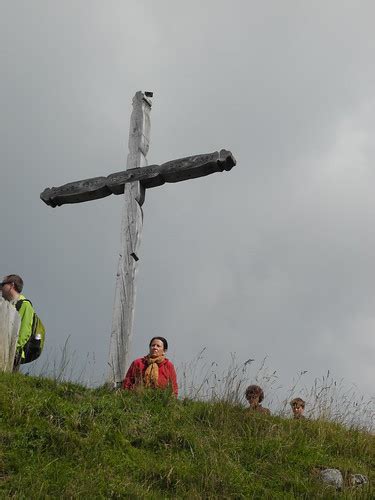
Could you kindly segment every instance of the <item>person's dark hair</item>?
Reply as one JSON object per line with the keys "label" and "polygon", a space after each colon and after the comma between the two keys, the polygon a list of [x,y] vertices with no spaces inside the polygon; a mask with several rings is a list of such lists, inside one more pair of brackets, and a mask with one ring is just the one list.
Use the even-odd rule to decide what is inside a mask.
{"label": "person's dark hair", "polygon": [[245,396],[247,400],[252,396],[255,395],[255,396],[259,396],[259,403],[263,401],[264,397],[264,393],[261,387],[257,385],[251,385],[249,386],[248,386],[245,392]]}
{"label": "person's dark hair", "polygon": [[290,401],[290,404],[292,408],[295,407],[300,407],[305,408],[305,402],[302,398],[298,397]]}
{"label": "person's dark hair", "polygon": [[168,349],[168,344],[167,340],[163,337],[159,336],[155,336],[150,340],[149,347],[151,347],[152,342],[155,340],[160,340],[163,344],[164,350],[167,351]]}
{"label": "person's dark hair", "polygon": [[13,283],[15,288],[18,293],[21,293],[24,285],[22,278],[18,275],[15,274],[11,274],[7,276],[6,277],[3,282],[6,283]]}

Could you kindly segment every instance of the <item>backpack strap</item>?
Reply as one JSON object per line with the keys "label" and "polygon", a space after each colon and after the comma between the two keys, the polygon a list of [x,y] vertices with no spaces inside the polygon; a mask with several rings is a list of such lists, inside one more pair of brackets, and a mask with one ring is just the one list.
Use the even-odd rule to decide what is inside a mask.
{"label": "backpack strap", "polygon": [[30,300],[26,299],[21,299],[17,301],[15,305],[16,310],[19,311],[22,305],[25,301],[30,303],[32,307],[32,302]]}

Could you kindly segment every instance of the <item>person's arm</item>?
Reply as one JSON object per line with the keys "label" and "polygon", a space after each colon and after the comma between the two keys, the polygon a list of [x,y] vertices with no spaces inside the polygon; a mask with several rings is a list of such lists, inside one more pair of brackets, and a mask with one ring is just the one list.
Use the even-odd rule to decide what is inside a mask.
{"label": "person's arm", "polygon": [[17,344],[17,348],[23,348],[31,336],[33,323],[34,314],[34,310],[32,306],[29,302],[25,300],[22,304],[19,313],[21,319],[21,323],[19,333]]}
{"label": "person's arm", "polygon": [[135,362],[133,361],[128,370],[126,374],[125,378],[123,382],[123,389],[127,389],[130,390],[134,387],[135,381]]}
{"label": "person's arm", "polygon": [[177,399],[178,393],[178,387],[176,373],[174,366],[170,361],[169,367],[170,377],[173,392]]}

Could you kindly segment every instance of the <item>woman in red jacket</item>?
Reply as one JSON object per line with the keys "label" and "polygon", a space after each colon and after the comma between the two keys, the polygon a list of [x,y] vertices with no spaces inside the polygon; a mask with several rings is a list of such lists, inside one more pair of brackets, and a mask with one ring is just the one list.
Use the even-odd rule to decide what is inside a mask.
{"label": "woman in red jacket", "polygon": [[174,365],[165,356],[168,346],[167,340],[163,337],[153,337],[150,342],[149,347],[149,354],[132,362],[129,368],[123,383],[123,388],[130,390],[140,387],[166,388],[170,387],[177,398],[178,393],[178,389]]}

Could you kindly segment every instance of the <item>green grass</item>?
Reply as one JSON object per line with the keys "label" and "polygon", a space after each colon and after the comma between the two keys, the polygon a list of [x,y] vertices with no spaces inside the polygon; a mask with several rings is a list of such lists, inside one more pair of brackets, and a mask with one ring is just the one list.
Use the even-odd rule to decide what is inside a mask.
{"label": "green grass", "polygon": [[[79,385],[17,374],[0,374],[0,497],[5,498],[122,498],[126,497],[169,498],[354,498],[375,498],[375,436],[325,421],[302,421],[248,414],[239,406],[222,402],[177,401],[161,391],[138,394],[122,391],[115,393],[102,389],[88,389]],[[354,490],[348,487],[337,493],[317,480],[314,469],[321,466],[340,468],[343,473],[360,472],[370,477],[370,486]]]}

